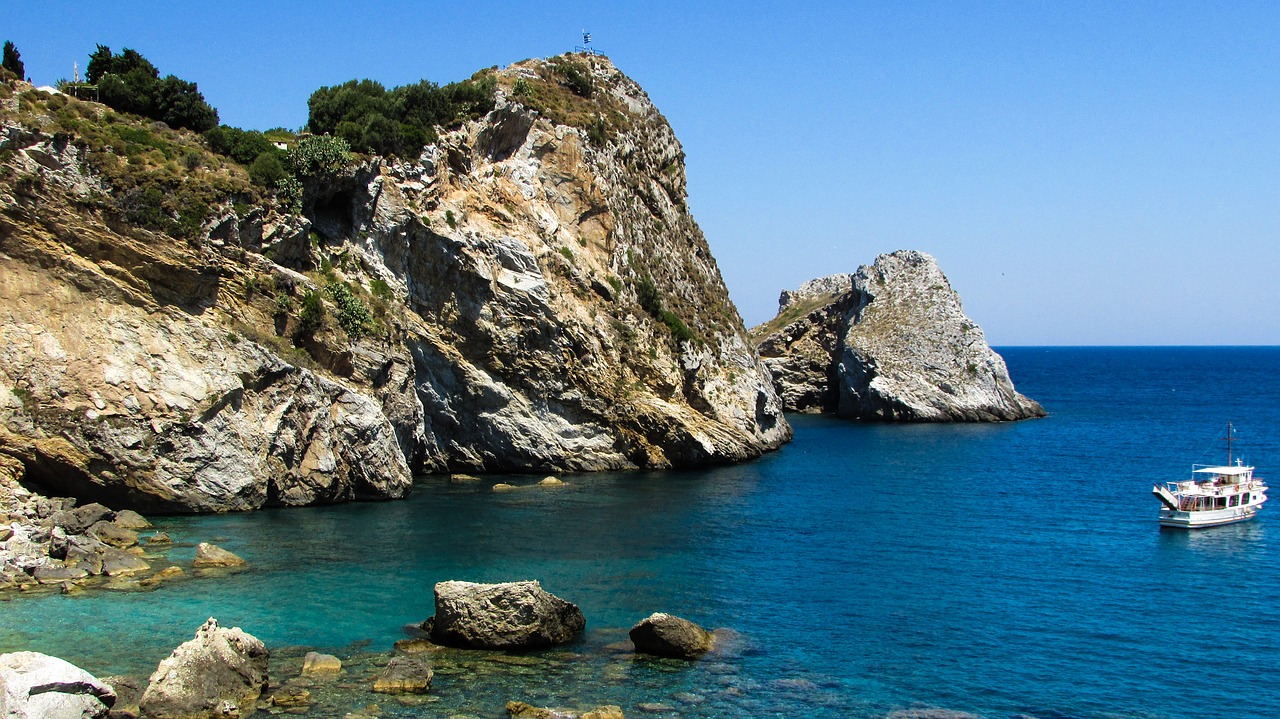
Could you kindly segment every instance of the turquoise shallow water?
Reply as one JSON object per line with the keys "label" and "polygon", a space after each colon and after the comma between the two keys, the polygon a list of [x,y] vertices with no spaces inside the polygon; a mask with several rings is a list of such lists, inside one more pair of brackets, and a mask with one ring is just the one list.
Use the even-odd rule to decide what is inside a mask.
{"label": "turquoise shallow water", "polygon": [[[552,704],[616,703],[635,716],[641,703],[668,704],[656,716],[721,717],[751,716],[882,717],[896,709],[936,707],[995,717],[1027,715],[1044,719],[1267,717],[1280,712],[1280,691],[1270,679],[1279,673],[1280,505],[1267,507],[1255,522],[1189,533],[1158,529],[1150,483],[1183,477],[1193,461],[1216,461],[1226,420],[1240,427],[1241,449],[1266,478],[1280,460],[1280,348],[1129,349],[1009,348],[1002,351],[1020,388],[1052,412],[1045,420],[996,425],[882,426],[797,416],[794,443],[754,463],[706,471],[566,476],[568,487],[495,494],[487,490],[496,481],[530,484],[540,477],[492,477],[470,486],[423,477],[410,501],[208,517],[161,518],[159,525],[180,541],[215,541],[249,559],[252,569],[232,576],[175,583],[152,592],[26,597],[0,604],[0,650],[32,649],[62,656],[97,674],[148,672],[209,615],[252,632],[285,657],[303,645],[350,655],[359,649],[388,650],[407,624],[432,614],[431,586],[442,579],[498,581],[531,578],[584,608],[590,628],[583,640],[542,668],[438,675],[434,702],[410,707],[379,700],[388,716],[445,716],[458,711],[497,717],[508,698]],[[695,665],[633,661],[606,648],[651,611],[667,611],[742,635],[734,653]],[[357,694],[315,708],[313,716],[338,716],[379,697]],[[172,551],[179,564],[190,561],[190,546]]]}

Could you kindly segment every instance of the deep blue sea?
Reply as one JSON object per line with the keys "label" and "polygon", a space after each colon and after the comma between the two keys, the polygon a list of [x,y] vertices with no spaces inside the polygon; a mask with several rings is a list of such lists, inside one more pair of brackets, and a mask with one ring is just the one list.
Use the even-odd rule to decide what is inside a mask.
{"label": "deep blue sea", "polygon": [[[0,604],[0,651],[31,649],[61,656],[96,674],[147,673],[209,615],[251,632],[282,657],[313,647],[347,656],[390,649],[405,625],[432,615],[432,586],[442,580],[502,581],[537,578],[550,591],[580,605],[589,621],[585,637],[566,651],[547,652],[544,665],[437,673],[431,701],[410,705],[361,692],[317,705],[310,716],[334,716],[375,701],[387,717],[501,716],[509,698],[544,706],[621,705],[629,717],[883,717],[902,709],[945,709],[993,718],[1176,719],[1280,716],[1280,502],[1249,523],[1191,532],[1159,529],[1152,482],[1185,478],[1192,463],[1221,460],[1226,421],[1239,429],[1237,450],[1268,479],[1280,464],[1280,348],[1003,348],[1018,389],[1041,402],[1051,415],[1043,420],[987,425],[883,426],[798,415],[794,443],[753,463],[704,471],[563,476],[569,486],[492,493],[495,481],[531,484],[540,477],[489,477],[473,485],[424,476],[408,501],[203,517],[159,518],[158,525],[183,543],[170,558],[189,563],[193,542],[212,540],[250,560],[251,569],[231,576],[177,582],[154,591],[23,597]],[[638,660],[614,647],[632,624],[657,610],[739,633],[732,652],[694,664]],[[279,663],[275,681],[297,668]]]}

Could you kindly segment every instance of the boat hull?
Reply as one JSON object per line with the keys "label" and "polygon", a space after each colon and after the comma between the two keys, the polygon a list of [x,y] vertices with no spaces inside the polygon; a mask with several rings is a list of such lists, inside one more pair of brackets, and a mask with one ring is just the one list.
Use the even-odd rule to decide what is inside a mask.
{"label": "boat hull", "polygon": [[1160,516],[1159,526],[1191,529],[1218,526],[1245,521],[1253,518],[1257,513],[1256,507],[1241,508],[1237,507],[1218,510],[1194,511],[1175,511],[1162,508]]}

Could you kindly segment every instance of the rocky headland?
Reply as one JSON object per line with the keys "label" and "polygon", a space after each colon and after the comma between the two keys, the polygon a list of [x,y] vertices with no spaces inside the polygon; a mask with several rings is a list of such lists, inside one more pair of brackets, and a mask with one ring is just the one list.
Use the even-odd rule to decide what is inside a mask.
{"label": "rocky headland", "polygon": [[84,501],[155,512],[212,512],[404,496],[416,472],[541,472],[699,466],[750,459],[787,441],[792,434],[767,371],[760,363],[685,199],[683,152],[669,125],[640,88],[603,57],[574,55],[480,72],[493,110],[446,128],[410,160],[355,155],[299,175],[296,197],[265,193],[249,184],[246,168],[210,151],[199,136],[10,79],[0,89],[0,454],[19,461],[27,484]]}
{"label": "rocky headland", "polygon": [[964,314],[959,297],[932,256],[909,250],[880,255],[873,264],[860,267],[855,273],[834,275],[807,282],[795,291],[782,292],[778,316],[751,332],[787,412],[832,412],[840,416],[865,420],[922,422],[1014,420],[1045,416],[1042,406],[1016,391],[1003,359],[987,345],[982,330]]}

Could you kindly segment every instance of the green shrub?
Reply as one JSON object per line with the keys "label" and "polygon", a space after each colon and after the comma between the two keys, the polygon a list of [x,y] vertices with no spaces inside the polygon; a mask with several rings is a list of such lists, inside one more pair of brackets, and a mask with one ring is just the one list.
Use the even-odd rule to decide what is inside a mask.
{"label": "green shrub", "polygon": [[276,186],[277,194],[283,205],[290,211],[296,213],[301,211],[303,196],[303,187],[299,180],[291,176],[286,176],[279,181]]}
{"label": "green shrub", "polygon": [[248,170],[251,181],[258,185],[265,187],[275,187],[285,178],[290,176],[281,159],[281,153],[273,147],[271,150],[262,153],[253,161]]}
{"label": "green shrub", "polygon": [[372,295],[377,298],[388,300],[393,297],[393,293],[388,283],[380,279],[373,279],[370,283],[370,290]]}
{"label": "green shrub", "polygon": [[495,80],[488,76],[478,76],[469,80],[441,87],[427,80],[389,90],[374,80],[352,80],[337,86],[323,87],[313,92],[308,101],[308,130],[318,134],[331,134],[344,139],[357,151],[384,155],[415,156],[425,144],[436,141],[436,126],[451,127],[464,120],[493,110]]}
{"label": "green shrub", "polygon": [[322,324],[325,313],[322,299],[320,293],[313,289],[307,289],[300,298],[299,334],[310,337]]}
{"label": "green shrub", "polygon": [[665,325],[673,336],[680,341],[694,341],[696,337],[690,328],[673,312],[664,307],[661,294],[653,280],[649,275],[644,275],[636,282],[637,299],[643,309],[655,319]]}
{"label": "green shrub", "polygon": [[336,306],[338,323],[353,341],[369,334],[373,328],[372,316],[368,308],[359,297],[354,294],[348,285],[333,281],[325,286],[324,291],[332,299]]}
{"label": "green shrub", "polygon": [[327,135],[312,135],[300,139],[287,154],[288,163],[295,173],[303,177],[336,173],[346,168],[352,160],[349,143],[344,139]]}
{"label": "green shrub", "polygon": [[202,137],[211,151],[229,157],[242,165],[249,165],[263,154],[271,152],[282,153],[264,134],[256,131],[248,131],[224,125],[220,125],[203,132]]}
{"label": "green shrub", "polygon": [[554,58],[552,62],[553,67],[560,76],[565,87],[575,94],[586,99],[590,99],[594,92],[594,86],[588,71],[577,62],[564,58]]}
{"label": "green shrub", "polygon": [[597,115],[595,121],[593,121],[587,129],[587,138],[593,145],[602,146],[608,141],[608,127],[602,115]]}

